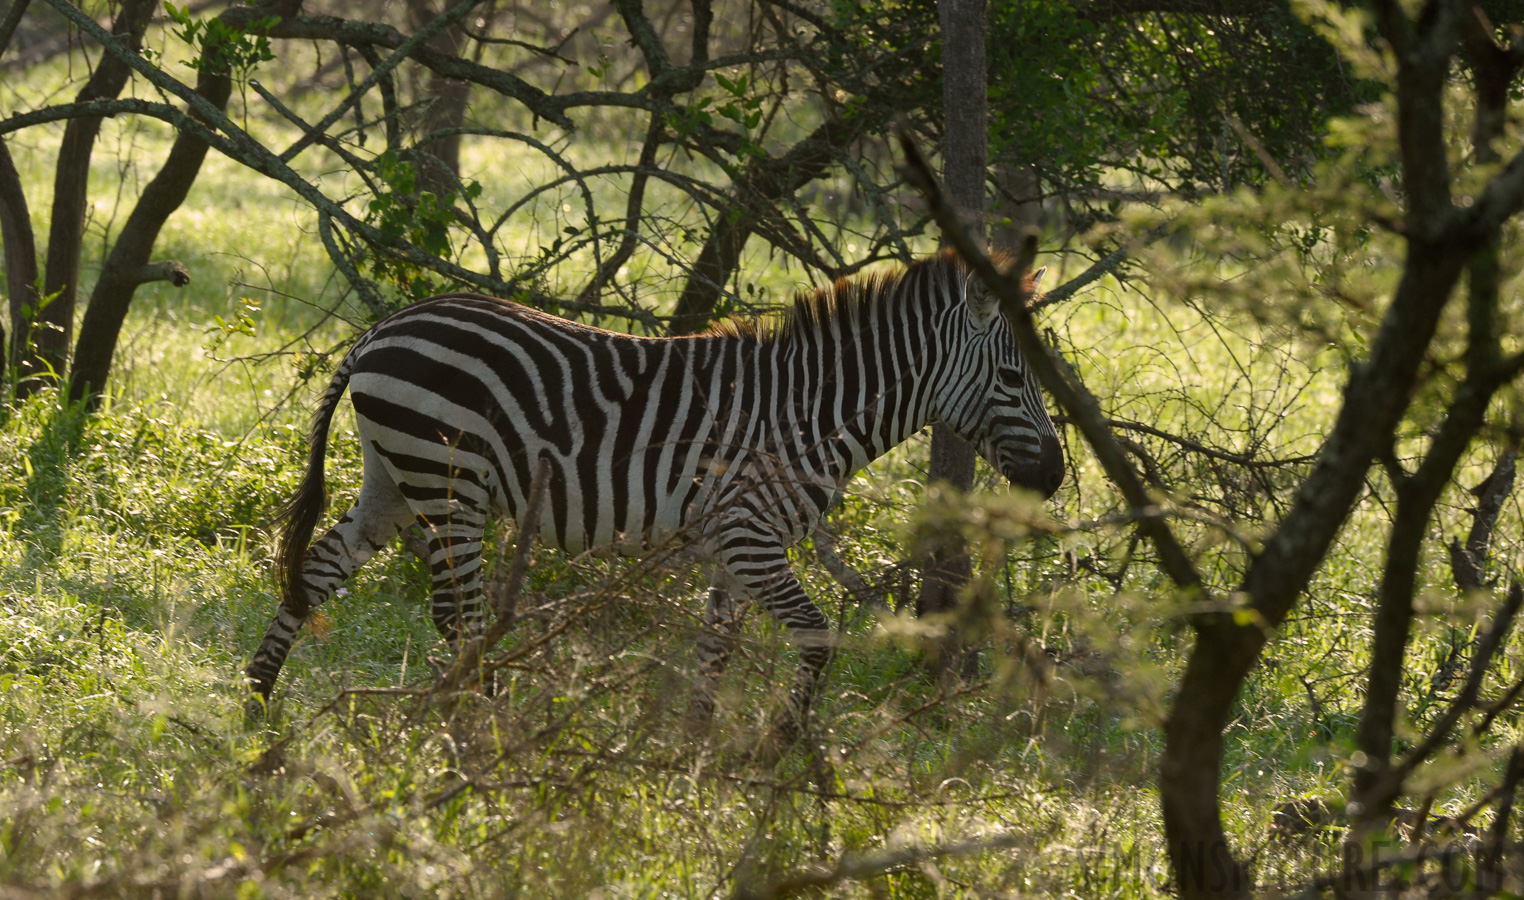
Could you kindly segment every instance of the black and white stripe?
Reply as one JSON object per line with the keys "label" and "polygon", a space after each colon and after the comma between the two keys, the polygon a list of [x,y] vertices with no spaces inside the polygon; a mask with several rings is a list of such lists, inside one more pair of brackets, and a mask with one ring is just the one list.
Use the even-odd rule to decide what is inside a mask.
{"label": "black and white stripe", "polygon": [[[1063,480],[1063,455],[1040,394],[997,307],[956,258],[943,254],[888,276],[857,278],[802,298],[777,323],[722,326],[705,335],[670,339],[632,337],[563,320],[514,303],[472,295],[444,295],[411,306],[377,324],[358,341],[336,371],[315,415],[307,475],[287,511],[289,523],[279,551],[284,601],[246,672],[255,692],[268,697],[295,635],[308,614],[404,526],[417,522],[429,539],[434,624],[451,641],[483,625],[482,531],[490,513],[515,516],[524,506],[540,458],[552,469],[539,535],[545,543],[574,553],[589,549],[636,556],[678,535],[714,563],[719,576],[709,598],[711,631],[700,643],[701,680],[712,682],[724,665],[736,619],[732,595],[744,596],[771,612],[801,639],[801,663],[792,703],[796,716],[806,710],[829,655],[828,624],[790,570],[784,549],[814,530],[833,495],[861,468],[934,420],[946,420],[1010,480],[1049,497]],[[329,422],[347,385],[356,410],[365,471],[359,500],[327,534],[307,547],[323,508],[323,463]],[[691,711],[702,718],[712,707],[702,684]]]}

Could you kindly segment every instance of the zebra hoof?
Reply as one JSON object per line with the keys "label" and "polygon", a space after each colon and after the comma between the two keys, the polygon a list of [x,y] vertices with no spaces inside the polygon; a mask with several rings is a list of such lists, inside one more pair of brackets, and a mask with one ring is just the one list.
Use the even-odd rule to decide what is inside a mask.
{"label": "zebra hoof", "polygon": [[267,697],[259,692],[248,697],[243,704],[246,724],[262,724],[268,719],[269,707]]}
{"label": "zebra hoof", "polygon": [[777,765],[784,755],[799,740],[800,730],[797,718],[791,712],[785,712],[752,751],[751,757],[754,762],[761,766],[770,768]]}
{"label": "zebra hoof", "polygon": [[694,697],[681,718],[682,736],[691,741],[703,741],[708,737],[712,729],[715,711],[714,703],[706,698]]}

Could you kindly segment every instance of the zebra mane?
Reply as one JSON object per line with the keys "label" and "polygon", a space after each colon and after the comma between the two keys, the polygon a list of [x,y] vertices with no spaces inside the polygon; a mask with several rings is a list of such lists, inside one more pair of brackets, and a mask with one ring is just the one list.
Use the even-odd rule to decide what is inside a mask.
{"label": "zebra mane", "polygon": [[879,310],[913,293],[921,293],[920,302],[940,297],[942,292],[910,292],[893,290],[899,283],[916,272],[929,268],[961,278],[967,269],[954,250],[949,249],[899,268],[839,279],[829,286],[797,293],[791,306],[749,319],[733,317],[713,323],[705,333],[709,335],[737,338],[765,343],[782,343],[797,335],[818,333],[824,326],[837,322],[845,331],[853,324],[862,322],[869,313]]}

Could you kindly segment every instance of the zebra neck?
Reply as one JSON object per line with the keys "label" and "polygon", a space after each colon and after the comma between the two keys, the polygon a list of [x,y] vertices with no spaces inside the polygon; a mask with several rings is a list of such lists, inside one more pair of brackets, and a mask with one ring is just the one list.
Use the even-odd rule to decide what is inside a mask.
{"label": "zebra neck", "polygon": [[932,422],[933,407],[945,355],[936,349],[937,317],[904,313],[891,317],[868,317],[851,323],[829,322],[807,339],[797,342],[793,370],[799,373],[800,390],[792,404],[806,427],[802,433],[814,432],[826,467],[838,484],[843,484],[858,471]]}

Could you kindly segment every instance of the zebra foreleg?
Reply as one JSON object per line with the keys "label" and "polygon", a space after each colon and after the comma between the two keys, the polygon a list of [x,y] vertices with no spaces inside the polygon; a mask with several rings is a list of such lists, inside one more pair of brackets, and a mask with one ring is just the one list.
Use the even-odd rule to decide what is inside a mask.
{"label": "zebra foreleg", "polygon": [[383,502],[361,494],[362,498],[341,520],[306,551],[300,582],[291,596],[283,599],[245,673],[251,688],[259,697],[250,702],[250,711],[255,712],[268,700],[276,680],[298,632],[312,612],[336,592],[338,587],[390,540],[411,517],[405,505]]}
{"label": "zebra foreleg", "polygon": [[832,636],[828,620],[808,597],[791,569],[782,545],[772,540],[760,541],[754,533],[724,541],[725,564],[730,573],[756,602],[766,609],[792,633],[799,646],[799,665],[787,707],[773,728],[767,744],[760,755],[765,758],[775,756],[797,740],[819,690],[823,674],[832,656]]}
{"label": "zebra foreleg", "polygon": [[708,592],[704,628],[697,641],[698,656],[697,675],[692,696],[684,717],[685,729],[691,736],[697,737],[706,732],[713,719],[718,682],[726,667],[735,648],[744,610],[730,592],[719,586],[712,586]]}

